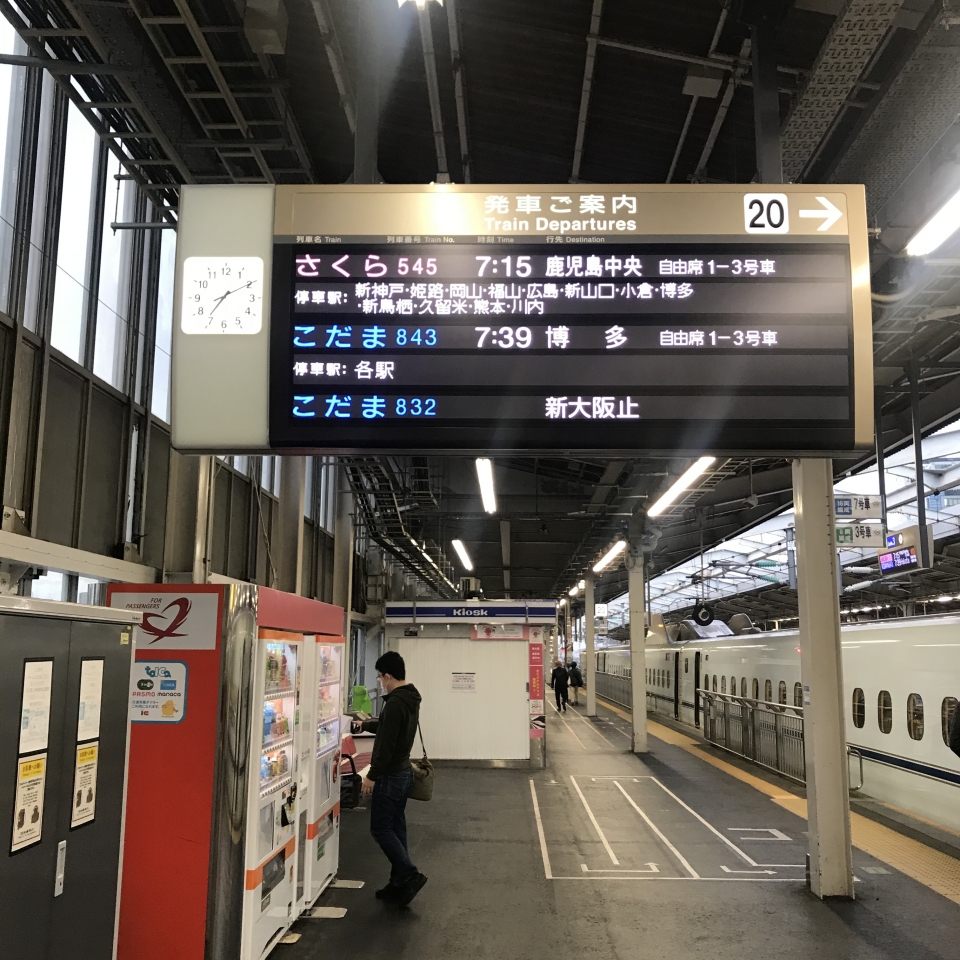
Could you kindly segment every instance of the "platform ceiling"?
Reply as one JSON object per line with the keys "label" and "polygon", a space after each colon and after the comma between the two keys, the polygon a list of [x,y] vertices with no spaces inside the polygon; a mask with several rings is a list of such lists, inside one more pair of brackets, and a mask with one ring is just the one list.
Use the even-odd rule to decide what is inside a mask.
{"label": "platform ceiling", "polygon": [[[47,67],[111,145],[129,174],[150,190],[161,218],[176,219],[177,185],[183,182],[345,182],[352,175],[358,70],[369,60],[359,24],[363,2],[376,5],[383,39],[377,62],[382,104],[377,168],[385,182],[430,183],[446,172],[454,182],[750,182],[755,176],[749,22],[759,12],[776,17],[785,175],[796,182],[865,182],[871,219],[877,378],[885,448],[894,449],[910,440],[907,362],[920,363],[923,425],[932,431],[960,412],[960,250],[944,247],[932,263],[907,263],[900,254],[911,233],[960,186],[960,4],[955,0],[736,0],[450,0],[427,3],[424,24],[415,3],[392,0],[20,0],[0,0],[0,10],[19,29],[27,62]],[[350,474],[373,506],[364,517],[374,539],[389,540],[399,529],[447,555],[454,535],[474,545],[476,569],[488,596],[558,596],[684,464],[666,459],[518,458],[496,463],[501,508],[494,518],[483,514],[469,460],[353,460]],[[652,569],[663,570],[781,509],[791,498],[789,465],[783,460],[727,460],[664,519]],[[601,596],[622,591],[622,570],[603,581]],[[838,475],[858,463],[836,462]]]}

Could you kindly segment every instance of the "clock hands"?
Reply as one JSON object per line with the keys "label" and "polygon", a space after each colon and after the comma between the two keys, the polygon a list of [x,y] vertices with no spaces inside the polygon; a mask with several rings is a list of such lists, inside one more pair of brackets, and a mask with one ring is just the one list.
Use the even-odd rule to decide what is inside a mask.
{"label": "clock hands", "polygon": [[251,287],[256,282],[255,280],[251,280],[232,290],[229,290],[217,299],[213,308],[210,312],[210,317],[224,300],[230,295],[243,289]]}

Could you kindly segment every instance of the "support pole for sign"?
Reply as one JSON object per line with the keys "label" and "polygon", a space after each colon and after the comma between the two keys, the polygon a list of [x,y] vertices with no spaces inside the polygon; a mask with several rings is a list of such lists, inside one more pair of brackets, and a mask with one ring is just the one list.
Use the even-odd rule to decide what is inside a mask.
{"label": "support pole for sign", "polygon": [[630,540],[626,562],[628,573],[631,672],[632,732],[632,751],[638,754],[648,752],[645,680],[645,649],[646,629],[644,561],[640,531],[633,528],[637,525],[631,522]]}
{"label": "support pole for sign", "polygon": [[800,459],[793,462],[794,497],[798,570],[798,596],[802,677],[804,698],[804,745],[806,758],[810,888],[817,897],[854,897],[849,806],[849,781],[846,751],[839,601],[836,588],[837,560],[831,459]]}
{"label": "support pole for sign", "polygon": [[595,645],[595,592],[594,573],[588,572],[585,578],[585,610],[584,614],[586,637],[586,646],[584,659],[588,672],[585,676],[587,687],[587,716],[597,716],[596,699],[596,668]]}
{"label": "support pole for sign", "polygon": [[[801,670],[804,693],[804,743],[806,763],[810,889],[819,897],[853,897],[853,880],[842,673],[838,576],[833,491],[832,459],[795,459],[793,469]],[[763,16],[753,25],[753,82],[758,178],[762,183],[782,183],[778,85],[777,81],[775,23]]]}
{"label": "support pole for sign", "polygon": [[281,463],[279,509],[279,545],[277,561],[277,585],[280,590],[299,595],[301,588],[301,575],[303,563],[304,515],[306,459],[302,457],[283,457]]}
{"label": "support pole for sign", "polygon": [[885,453],[883,436],[882,417],[883,393],[882,387],[875,392],[875,445],[877,461],[881,519],[884,531],[886,531],[887,518],[885,482]]}
{"label": "support pole for sign", "polygon": [[919,533],[919,546],[920,566],[925,569],[931,566],[930,546],[927,536],[926,505],[925,487],[923,471],[922,436],[922,426],[919,396],[919,367],[916,361],[910,361],[908,368],[908,376],[910,385],[912,426],[915,457],[915,467],[917,502],[917,513]]}
{"label": "support pole for sign", "polygon": [[378,169],[378,136],[380,113],[379,94],[380,36],[383,13],[382,5],[375,0],[357,0],[360,6],[358,35],[360,48],[357,67],[356,120],[354,152],[354,167],[353,182],[359,184],[371,184],[379,182]]}

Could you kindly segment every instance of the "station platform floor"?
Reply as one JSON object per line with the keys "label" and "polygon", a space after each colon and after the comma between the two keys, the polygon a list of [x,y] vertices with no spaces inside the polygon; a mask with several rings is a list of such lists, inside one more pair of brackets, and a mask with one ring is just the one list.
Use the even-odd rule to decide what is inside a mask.
{"label": "station platform floor", "polygon": [[955,960],[960,956],[960,857],[928,846],[861,815],[854,814],[856,901],[819,901],[805,887],[806,821],[802,790],[726,757],[673,728],[651,721],[650,752],[642,761],[629,753],[629,726],[622,712],[600,705],[597,719],[586,719],[583,704],[562,715],[548,713],[545,770],[439,768],[433,801],[407,804],[412,857],[430,880],[408,909],[383,904],[373,894],[387,879],[387,863],[369,835],[367,810],[343,811],[340,878],[366,881],[363,889],[328,889],[317,905],[348,908],[343,919],[302,919],[293,929],[300,941],[274,949],[277,960],[310,960],[359,956],[367,960],[481,958],[501,960],[605,960],[773,957],[781,960]]}

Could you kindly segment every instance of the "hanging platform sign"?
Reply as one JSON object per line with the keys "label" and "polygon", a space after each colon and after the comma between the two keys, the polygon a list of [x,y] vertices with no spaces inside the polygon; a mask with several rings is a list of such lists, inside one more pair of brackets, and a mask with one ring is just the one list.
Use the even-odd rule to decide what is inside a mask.
{"label": "hanging platform sign", "polygon": [[[872,437],[872,343],[866,218],[863,187],[787,185],[768,190],[727,185],[386,185],[185,187],[181,206],[173,413],[174,445],[193,450],[530,452],[535,451],[694,451],[835,454],[869,445]],[[263,223],[263,208],[273,201],[273,224]]]}

